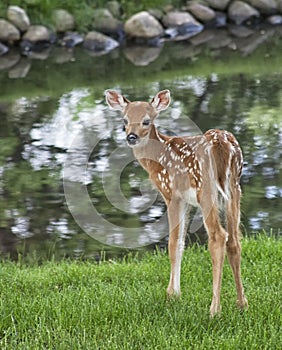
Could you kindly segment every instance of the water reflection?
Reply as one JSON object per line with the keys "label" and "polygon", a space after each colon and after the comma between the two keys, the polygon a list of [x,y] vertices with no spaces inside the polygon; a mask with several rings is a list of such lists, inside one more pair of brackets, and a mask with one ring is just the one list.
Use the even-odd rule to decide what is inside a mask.
{"label": "water reflection", "polygon": [[[46,95],[34,98],[23,97],[1,104],[0,135],[0,232],[1,252],[16,257],[20,249],[24,253],[36,250],[45,258],[53,254],[60,256],[96,256],[96,252],[104,248],[104,244],[125,247],[135,247],[157,242],[167,235],[167,223],[164,205],[160,197],[148,182],[147,175],[134,160],[130,151],[125,145],[120,116],[106,107],[102,96],[103,90],[80,87],[58,96]],[[169,88],[172,92],[173,101],[170,108],[159,116],[158,122],[162,131],[171,134],[187,135],[194,134],[216,127],[227,129],[234,133],[241,143],[245,157],[245,165],[242,180],[243,189],[242,212],[243,232],[251,233],[263,229],[281,233],[282,183],[281,169],[282,147],[282,74],[275,73],[267,75],[259,74],[254,75],[240,74],[231,75],[211,74],[204,76],[188,75],[178,78],[149,83],[121,85],[123,92],[131,98],[147,99],[160,89]],[[193,216],[190,231],[198,233],[202,226],[198,211]],[[71,196],[66,198],[63,186]]]}

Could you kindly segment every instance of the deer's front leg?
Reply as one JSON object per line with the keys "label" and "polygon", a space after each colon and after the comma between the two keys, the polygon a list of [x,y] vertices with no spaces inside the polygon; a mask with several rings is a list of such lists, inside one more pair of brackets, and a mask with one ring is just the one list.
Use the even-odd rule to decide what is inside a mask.
{"label": "deer's front leg", "polygon": [[186,208],[185,204],[178,200],[172,200],[168,207],[169,232],[169,243],[168,247],[169,251],[169,255],[171,266],[170,279],[169,284],[167,289],[167,293],[169,297],[174,296],[180,296],[181,293],[180,288],[180,281],[181,263],[184,246],[186,231]]}

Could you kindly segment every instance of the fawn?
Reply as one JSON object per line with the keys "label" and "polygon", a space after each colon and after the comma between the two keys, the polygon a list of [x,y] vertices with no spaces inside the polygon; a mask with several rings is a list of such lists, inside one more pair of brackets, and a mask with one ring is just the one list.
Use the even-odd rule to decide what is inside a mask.
{"label": "fawn", "polygon": [[[248,306],[247,300],[244,295],[240,269],[241,250],[239,226],[240,222],[240,203],[241,191],[239,182],[243,164],[243,157],[239,144],[233,135],[228,131],[216,129],[208,130],[204,135],[180,137],[176,136],[171,137],[160,133],[154,125],[154,121],[158,114],[170,105],[170,90],[164,90],[157,93],[150,103],[139,101],[131,102],[121,94],[113,90],[107,90],[105,94],[107,103],[112,109],[122,111],[127,143],[133,150],[134,155],[141,165],[148,173],[150,179],[162,195],[166,204],[169,223],[169,242],[168,247],[171,266],[170,278],[167,290],[168,296],[180,296],[180,279],[181,261],[184,248],[185,236],[187,231],[190,206],[199,206],[202,212],[204,224],[208,234],[209,240],[208,244],[212,262],[213,289],[212,302],[210,308],[211,317],[220,312],[220,295],[223,265],[226,251],[232,269],[237,291],[237,304],[240,309]],[[221,211],[225,213],[226,225],[226,231],[222,226],[220,218]]]}

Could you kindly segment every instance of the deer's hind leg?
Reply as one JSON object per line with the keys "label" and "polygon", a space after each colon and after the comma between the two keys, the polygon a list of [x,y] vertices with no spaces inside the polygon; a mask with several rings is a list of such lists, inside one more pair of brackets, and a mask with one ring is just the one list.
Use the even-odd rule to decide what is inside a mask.
{"label": "deer's hind leg", "polygon": [[212,302],[210,308],[210,312],[211,316],[213,316],[218,313],[219,313],[221,309],[220,304],[220,300],[221,286],[223,267],[225,255],[226,242],[227,238],[227,233],[220,224],[220,220],[218,210],[216,206],[212,206],[208,215],[204,217],[204,223],[209,236],[209,240],[208,244],[212,262],[213,287],[213,291]]}
{"label": "deer's hind leg", "polygon": [[240,199],[241,193],[240,189],[239,184],[234,184],[230,190],[230,199],[226,201],[226,210],[227,230],[229,235],[226,247],[227,251],[228,260],[230,264],[233,274],[236,287],[237,295],[237,304],[239,308],[246,308],[248,305],[246,297],[244,295],[244,291],[241,278],[241,254],[240,231]]}

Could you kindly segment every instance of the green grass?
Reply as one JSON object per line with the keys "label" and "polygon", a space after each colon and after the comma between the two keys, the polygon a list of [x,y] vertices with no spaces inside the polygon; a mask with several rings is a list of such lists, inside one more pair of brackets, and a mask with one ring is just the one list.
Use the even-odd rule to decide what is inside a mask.
{"label": "green grass", "polygon": [[[6,12],[9,5],[16,5],[25,9],[30,18],[32,24],[44,24],[52,27],[53,23],[52,14],[55,9],[62,8],[67,10],[74,15],[76,23],[76,29],[80,31],[85,31],[93,29],[93,12],[98,8],[107,8],[108,0],[89,0],[85,1],[67,0],[13,0],[13,3],[9,0],[1,0],[0,7],[0,17],[6,17]],[[124,20],[131,16],[131,15],[143,10],[147,10],[151,8],[163,8],[164,6],[173,4],[176,7],[180,7],[183,2],[182,0],[173,1],[171,0],[136,0],[132,1],[124,0],[120,0],[119,2],[122,9],[122,19]]]}
{"label": "green grass", "polygon": [[209,254],[206,248],[195,246],[185,251],[182,273],[182,296],[179,300],[167,301],[165,295],[169,274],[169,263],[166,253],[147,254],[140,259],[129,257],[122,262],[104,262],[98,265],[88,262],[71,261],[47,262],[40,266],[35,264],[31,266],[9,262],[2,262],[0,268],[1,315],[0,338],[0,349],[77,349],[233,349],[281,349],[282,342],[281,327],[281,283],[282,240],[262,235],[255,238],[243,238],[243,248],[242,271],[246,294],[249,301],[249,309],[245,312],[239,312],[235,306],[235,291],[229,266],[225,263],[222,294],[222,314],[214,319],[209,319],[209,305],[211,297],[211,267]]}

